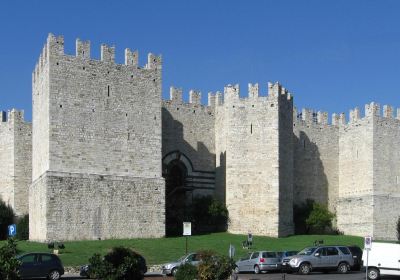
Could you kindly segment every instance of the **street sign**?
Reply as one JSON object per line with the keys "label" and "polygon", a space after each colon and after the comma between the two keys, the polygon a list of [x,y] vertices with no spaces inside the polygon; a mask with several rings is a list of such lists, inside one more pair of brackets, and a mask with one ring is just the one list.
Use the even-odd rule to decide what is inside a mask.
{"label": "street sign", "polygon": [[183,236],[191,236],[191,222],[183,222]]}
{"label": "street sign", "polygon": [[229,250],[229,257],[232,258],[235,256],[235,247],[231,244],[230,243]]}
{"label": "street sign", "polygon": [[9,225],[8,228],[8,233],[9,237],[12,237],[16,235],[17,227],[16,229],[16,224],[11,224],[13,225]]}
{"label": "street sign", "polygon": [[370,236],[366,236],[364,239],[364,248],[367,250],[371,250],[372,244],[372,237]]}

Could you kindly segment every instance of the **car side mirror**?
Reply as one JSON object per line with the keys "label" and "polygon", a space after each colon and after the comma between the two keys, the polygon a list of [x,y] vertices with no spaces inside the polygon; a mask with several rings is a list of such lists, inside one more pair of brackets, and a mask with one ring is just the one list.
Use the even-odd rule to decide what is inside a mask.
{"label": "car side mirror", "polygon": [[315,256],[316,257],[320,257],[320,253],[315,253],[314,257]]}

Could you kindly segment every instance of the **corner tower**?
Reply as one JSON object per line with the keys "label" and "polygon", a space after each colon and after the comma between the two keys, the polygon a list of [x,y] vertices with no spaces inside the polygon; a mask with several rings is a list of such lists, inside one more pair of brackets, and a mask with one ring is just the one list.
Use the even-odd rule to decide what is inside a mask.
{"label": "corner tower", "polygon": [[33,179],[30,189],[30,239],[39,241],[54,240],[98,239],[144,237],[162,237],[165,232],[165,187],[161,172],[161,58],[149,53],[147,65],[143,68],[138,66],[137,52],[125,50],[125,65],[115,64],[115,48],[105,45],[101,45],[101,60],[90,59],[90,42],[76,41],[76,56],[64,54],[64,37],[50,34],[41,54],[33,75]]}

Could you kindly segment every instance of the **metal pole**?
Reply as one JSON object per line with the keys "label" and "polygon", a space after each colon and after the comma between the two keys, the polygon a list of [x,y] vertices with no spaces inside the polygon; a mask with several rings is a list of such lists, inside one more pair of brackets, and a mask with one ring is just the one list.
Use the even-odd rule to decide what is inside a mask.
{"label": "metal pole", "polygon": [[186,256],[188,253],[188,238],[186,235]]}
{"label": "metal pole", "polygon": [[366,269],[366,280],[368,280],[368,263],[369,253],[369,249],[365,249],[367,250],[367,254]]}

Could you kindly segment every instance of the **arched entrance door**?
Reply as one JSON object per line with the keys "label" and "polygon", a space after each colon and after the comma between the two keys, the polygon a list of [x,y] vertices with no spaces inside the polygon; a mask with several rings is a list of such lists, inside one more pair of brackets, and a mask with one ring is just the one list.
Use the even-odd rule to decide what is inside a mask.
{"label": "arched entrance door", "polygon": [[163,161],[163,173],[166,183],[166,236],[177,236],[182,235],[183,227],[183,222],[188,220],[188,201],[191,196],[191,188],[187,186],[187,181],[188,169],[181,158],[181,154],[177,153],[174,159],[169,158],[169,161]]}

